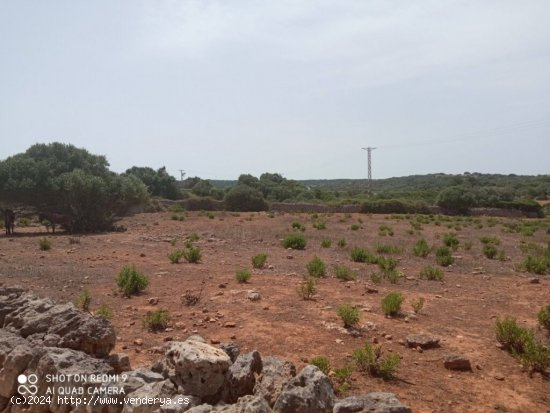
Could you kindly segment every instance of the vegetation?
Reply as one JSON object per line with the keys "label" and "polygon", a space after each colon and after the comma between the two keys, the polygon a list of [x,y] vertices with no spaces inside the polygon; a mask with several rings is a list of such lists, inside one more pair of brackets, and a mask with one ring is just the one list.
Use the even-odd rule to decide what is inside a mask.
{"label": "vegetation", "polygon": [[301,250],[305,249],[306,245],[306,241],[303,235],[299,234],[290,234],[284,239],[282,243],[283,247],[288,249],[288,248],[292,249]]}
{"label": "vegetation", "polygon": [[162,309],[157,310],[153,311],[146,314],[143,320],[144,327],[145,327],[152,331],[159,331],[163,330],[167,328],[170,320],[170,316],[168,310]]}
{"label": "vegetation", "polygon": [[338,246],[338,247],[342,248],[346,247],[347,243],[346,239],[343,239],[343,238],[339,240],[337,244]]}
{"label": "vegetation", "polygon": [[246,185],[238,185],[227,192],[224,199],[226,209],[230,211],[237,211],[241,212],[252,211],[265,211],[269,209],[267,203],[264,199],[262,193],[258,190]]}
{"label": "vegetation", "polygon": [[137,294],[146,289],[149,284],[149,280],[147,276],[136,270],[136,268],[132,265],[125,265],[119,274],[116,281],[119,288],[124,295],[128,297]]}
{"label": "vegetation", "polygon": [[337,308],[337,313],[344,323],[344,327],[349,328],[354,326],[358,323],[359,319],[359,310],[350,304],[343,304]]}
{"label": "vegetation", "polygon": [[265,253],[260,253],[252,257],[252,264],[254,268],[260,269],[264,268],[267,258],[267,254]]}
{"label": "vegetation", "polygon": [[350,228],[352,231],[356,231],[360,229],[360,226],[357,224],[352,224]]}
{"label": "vegetation", "polygon": [[450,248],[454,251],[456,251],[457,250],[459,245],[459,241],[455,234],[445,234],[443,240],[444,245]]}
{"label": "vegetation", "polygon": [[125,174],[134,176],[141,180],[146,186],[150,194],[150,195],[168,199],[176,200],[182,198],[182,193],[175,178],[168,174],[165,167],[160,168],[156,171],[149,167],[137,167],[135,166],[125,171]]}
{"label": "vegetation", "polygon": [[421,239],[416,242],[416,243],[413,250],[413,254],[416,256],[424,258],[428,256],[431,251],[431,249],[425,239]]}
{"label": "vegetation", "polygon": [[200,249],[201,248],[191,245],[184,250],[183,251],[183,256],[187,262],[192,263],[197,263],[201,260],[202,256],[202,253]]}
{"label": "vegetation", "polygon": [[307,265],[307,270],[309,275],[316,278],[323,277],[326,275],[326,265],[319,257],[315,256],[314,257]]}
{"label": "vegetation", "polygon": [[391,292],[386,295],[382,300],[382,309],[385,315],[392,316],[399,314],[404,298],[401,293]]}
{"label": "vegetation", "polygon": [[43,251],[49,251],[52,247],[52,243],[49,239],[45,238],[41,238],[40,240],[39,238],[39,249]]}
{"label": "vegetation", "polygon": [[330,248],[332,244],[332,241],[330,239],[324,238],[326,239],[322,239],[321,243],[321,247],[324,248]]}
{"label": "vegetation", "polygon": [[354,280],[357,276],[357,274],[348,268],[344,266],[336,266],[335,268],[335,272],[336,278],[337,278],[343,281],[349,281]]}
{"label": "vegetation", "polygon": [[328,375],[330,371],[330,364],[329,359],[325,356],[318,356],[314,357],[309,360],[309,364],[313,365],[317,367],[326,375]]}
{"label": "vegetation", "polygon": [[378,257],[377,257],[371,253],[364,249],[358,247],[354,247],[350,252],[351,260],[355,262],[366,262],[371,264],[375,264],[378,263]]}
{"label": "vegetation", "polygon": [[316,293],[316,279],[313,277],[308,277],[304,279],[300,285],[297,290],[298,295],[304,300],[311,300]]}
{"label": "vegetation", "polygon": [[411,303],[414,313],[418,314],[421,313],[422,310],[425,302],[425,300],[423,297],[419,297],[417,300],[413,300]]}
{"label": "vegetation", "polygon": [[483,247],[483,253],[486,257],[490,259],[494,259],[497,256],[498,252],[497,248],[492,244],[485,244]]}
{"label": "vegetation", "polygon": [[380,346],[374,346],[367,342],[366,342],[363,348],[355,350],[352,355],[354,361],[358,369],[369,375],[381,377],[385,380],[389,380],[393,378],[400,363],[400,357],[396,354],[390,354],[382,358],[382,351]]}
{"label": "vegetation", "polygon": [[291,227],[294,229],[302,231],[302,232],[306,230],[306,228],[303,224],[298,221],[294,221],[291,223]]}
{"label": "vegetation", "polygon": [[420,274],[420,278],[426,278],[427,280],[434,281],[440,281],[443,279],[444,275],[443,271],[441,269],[430,266],[426,266],[421,270]]}
{"label": "vegetation", "polygon": [[251,274],[249,270],[245,269],[242,269],[237,271],[235,276],[237,281],[240,283],[246,283],[250,280],[251,276]]}
{"label": "vegetation", "polygon": [[379,228],[379,230],[378,234],[381,236],[393,236],[394,234],[394,233],[393,229],[389,226],[385,225],[381,225]]}
{"label": "vegetation", "polygon": [[133,175],[120,175],[109,171],[105,156],[92,155],[85,150],[61,143],[35,144],[24,152],[0,161],[0,199],[6,202],[17,203],[32,206],[42,212],[54,213],[63,217],[62,227],[70,231],[87,232],[112,229],[115,217],[134,205],[146,202],[148,198],[148,189],[140,179]]}
{"label": "vegetation", "polygon": [[89,312],[92,299],[91,292],[90,294],[89,290],[85,289],[82,294],[80,294],[75,303],[76,307],[84,311]]}
{"label": "vegetation", "polygon": [[376,249],[377,253],[391,254],[395,254],[401,252],[401,248],[400,248],[396,246],[379,243],[376,244]]}
{"label": "vegetation", "polygon": [[548,305],[542,308],[541,308],[537,315],[538,321],[541,327],[542,327],[546,330],[549,335],[550,333],[550,305]]}
{"label": "vegetation", "polygon": [[184,251],[182,250],[176,250],[168,254],[168,257],[170,261],[172,264],[179,263],[179,261],[184,255]]}
{"label": "vegetation", "polygon": [[102,317],[109,320],[113,318],[113,312],[111,308],[104,304],[103,303],[94,313],[94,315],[97,316]]}
{"label": "vegetation", "polygon": [[442,247],[436,250],[436,260],[438,264],[445,267],[453,264],[454,263],[454,259],[448,247]]}

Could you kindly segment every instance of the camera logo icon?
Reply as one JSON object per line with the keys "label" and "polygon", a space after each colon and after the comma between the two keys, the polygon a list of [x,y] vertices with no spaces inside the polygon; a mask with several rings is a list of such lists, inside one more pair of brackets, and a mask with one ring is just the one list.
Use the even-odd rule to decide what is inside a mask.
{"label": "camera logo icon", "polygon": [[17,378],[19,385],[17,390],[20,395],[36,395],[38,391],[38,387],[36,385],[38,381],[38,376],[35,374],[26,375],[21,373]]}

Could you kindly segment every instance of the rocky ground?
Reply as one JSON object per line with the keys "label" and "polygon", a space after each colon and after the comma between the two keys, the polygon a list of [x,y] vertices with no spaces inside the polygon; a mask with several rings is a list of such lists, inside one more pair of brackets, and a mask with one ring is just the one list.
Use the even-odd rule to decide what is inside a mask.
{"label": "rocky ground", "polygon": [[[113,322],[118,339],[114,351],[128,353],[132,367],[149,366],[162,355],[164,342],[184,340],[191,334],[199,334],[211,344],[237,342],[243,354],[255,350],[293,362],[299,372],[311,357],[325,355],[335,369],[352,363],[351,354],[366,341],[379,343],[385,352],[399,354],[401,361],[396,379],[387,381],[354,371],[348,396],[380,391],[394,393],[402,403],[419,412],[549,412],[550,382],[537,373],[531,377],[514,358],[497,347],[494,332],[495,319],[513,315],[521,325],[536,328],[536,312],[550,301],[550,279],[542,276],[537,284],[531,282],[532,275],[518,272],[513,267],[522,260],[521,241],[543,244],[548,237],[546,226],[531,236],[505,230],[513,220],[481,218],[479,222],[456,221],[416,225],[416,229],[403,217],[332,214],[315,218],[307,214],[284,215],[215,213],[213,219],[201,213],[188,213],[184,221],[171,220],[173,213],[138,214],[120,221],[128,232],[78,236],[65,234],[48,235],[53,249],[42,252],[38,247],[38,240],[47,235],[41,227],[16,228],[17,234],[13,238],[0,237],[0,281],[5,285],[23,285],[40,296],[52,297],[60,302],[73,301],[87,288],[92,294],[92,310],[104,304],[114,310]],[[376,242],[398,246],[402,251],[391,256],[399,260],[398,270],[404,275],[397,284],[373,284],[369,277],[379,269],[374,265],[350,262],[350,250],[355,245],[374,251]],[[442,282],[419,279],[419,272],[427,264],[436,265],[433,253],[426,258],[415,257],[411,251],[415,242],[423,236],[430,245],[441,245],[444,233],[456,232],[461,244],[455,253],[456,263],[447,268]],[[117,293],[115,279],[122,266],[130,263],[148,275],[151,281],[147,290],[139,296],[125,298]],[[321,257],[328,267],[328,276],[318,281],[318,291],[314,301],[302,301],[295,291],[306,271],[306,264],[315,255]],[[191,233],[198,233],[203,256],[200,264],[171,264],[166,255],[182,245]],[[284,250],[279,241],[290,233],[293,220],[305,224],[308,244],[305,251]],[[167,331],[152,333],[142,326],[144,314],[159,308],[167,309],[172,317]],[[348,334],[336,313],[336,307],[348,302],[361,309],[358,333]],[[386,318],[381,311],[380,299],[389,291],[400,291],[405,297],[402,317]],[[482,253],[481,236],[497,236],[506,260],[489,260]],[[358,273],[357,281],[343,282],[334,277],[334,265],[344,265]],[[415,335],[427,335],[439,340],[439,346],[425,349],[407,342]],[[268,253],[267,268],[259,270],[251,270],[251,257],[260,252]],[[253,276],[247,284],[236,283],[235,272],[241,268],[250,268]],[[188,307],[181,301],[187,290],[201,294],[200,303]],[[412,315],[411,303],[420,296],[426,300],[421,314]],[[394,236],[378,234],[380,225],[391,226]],[[451,370],[444,366],[464,366],[467,360],[472,370]],[[332,239],[331,248],[321,248],[321,239]],[[327,229],[316,230],[312,224],[322,220]],[[348,245],[342,249],[335,244],[344,237]],[[355,231],[351,229],[352,223],[361,226]],[[470,241],[472,249],[463,248]]]}

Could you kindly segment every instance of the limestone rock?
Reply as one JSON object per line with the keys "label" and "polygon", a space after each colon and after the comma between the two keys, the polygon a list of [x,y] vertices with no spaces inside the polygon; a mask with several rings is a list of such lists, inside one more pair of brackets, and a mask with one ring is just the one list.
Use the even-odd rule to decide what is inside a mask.
{"label": "limestone rock", "polygon": [[235,362],[240,353],[240,347],[238,344],[234,343],[230,343],[226,344],[222,343],[220,347],[230,358],[232,362]]}
{"label": "limestone rock", "polygon": [[363,396],[348,397],[348,398],[338,401],[334,407],[333,413],[411,413],[411,409],[400,402],[393,393],[373,392]]}
{"label": "limestone rock", "polygon": [[224,406],[220,408],[216,408],[216,413],[273,413],[273,411],[267,402],[264,398],[260,396],[247,395],[238,399],[237,403]]}
{"label": "limestone rock", "polygon": [[427,349],[439,347],[440,339],[434,336],[428,335],[411,335],[406,338],[407,346],[410,348],[417,348],[419,347],[423,349]]}
{"label": "limestone rock", "polygon": [[444,361],[444,367],[450,370],[468,371],[472,370],[471,364],[469,359],[462,355],[458,354],[450,354],[445,356]]}
{"label": "limestone rock", "polygon": [[113,354],[109,356],[106,360],[108,364],[112,366],[115,372],[115,373],[119,374],[131,370],[130,361],[128,355],[121,353],[117,354]]}
{"label": "limestone rock", "polygon": [[274,357],[267,357],[263,359],[263,365],[262,372],[256,381],[256,384],[254,388],[254,394],[262,396],[272,408],[284,387],[292,378],[296,376],[296,368],[290,361],[284,361]]}
{"label": "limestone rock", "polygon": [[226,375],[226,383],[225,381],[223,400],[227,403],[235,403],[240,397],[252,394],[256,383],[256,375],[260,374],[262,370],[262,361],[259,352],[256,350],[246,354],[240,355],[230,367]]}
{"label": "limestone rock", "polygon": [[332,413],[333,409],[335,396],[329,379],[316,367],[312,365],[307,365],[302,371],[287,384],[280,395],[277,399],[273,408],[274,413]]}
{"label": "limestone rock", "polygon": [[[160,382],[148,383],[142,386],[132,393],[128,394],[126,398],[170,398],[170,399],[177,393],[174,384],[169,380],[165,380]],[[156,403],[148,404],[135,404],[125,403],[121,413],[150,413],[155,410],[159,409],[161,405],[160,400]]]}

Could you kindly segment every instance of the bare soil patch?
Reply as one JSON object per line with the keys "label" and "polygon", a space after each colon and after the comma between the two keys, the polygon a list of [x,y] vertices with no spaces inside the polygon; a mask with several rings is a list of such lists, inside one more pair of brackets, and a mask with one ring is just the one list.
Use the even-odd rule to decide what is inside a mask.
{"label": "bare soil patch", "polygon": [[[22,285],[41,296],[49,296],[59,301],[74,301],[85,288],[91,292],[93,309],[105,304],[114,310],[113,323],[118,334],[117,351],[129,354],[133,367],[148,365],[159,356],[158,352],[167,338],[182,339],[196,332],[212,342],[237,342],[245,352],[256,348],[263,355],[273,355],[292,360],[300,369],[310,357],[326,355],[334,368],[350,364],[352,352],[366,341],[381,343],[384,351],[398,353],[402,358],[396,381],[385,381],[354,372],[350,395],[378,391],[393,392],[416,412],[548,412],[550,404],[550,382],[537,373],[530,377],[513,357],[496,346],[494,324],[497,317],[514,316],[521,325],[536,328],[536,312],[550,301],[550,277],[541,277],[539,285],[528,282],[531,275],[515,271],[513,266],[522,260],[520,241],[544,244],[549,235],[541,229],[531,236],[502,231],[511,219],[499,218],[496,225],[489,227],[486,218],[479,218],[483,228],[461,221],[459,230],[449,229],[446,225],[422,224],[422,230],[413,230],[408,220],[384,215],[336,214],[320,215],[318,219],[326,223],[326,229],[314,229],[312,216],[307,214],[235,214],[215,212],[213,218],[195,212],[186,214],[185,221],[171,220],[172,213],[139,214],[122,220],[127,232],[79,236],[81,243],[71,243],[69,234],[48,234],[40,227],[17,228],[14,237],[0,236],[0,283]],[[376,242],[398,246],[403,252],[390,255],[400,261],[397,268],[405,276],[395,285],[385,280],[376,287],[378,293],[367,293],[365,287],[372,274],[379,271],[376,265],[350,262],[350,249],[358,245],[375,253]],[[441,246],[444,233],[456,232],[461,244],[455,254],[455,264],[447,268],[442,282],[419,279],[420,270],[426,265],[437,266],[433,252],[426,258],[415,257],[411,252],[415,242],[423,237],[432,245]],[[125,264],[133,264],[150,277],[150,285],[143,294],[127,299],[116,292],[115,277]],[[319,280],[316,300],[306,302],[298,297],[296,289],[307,272],[306,265],[316,254],[327,264],[328,276]],[[416,317],[385,318],[381,309],[381,298],[390,291],[401,292],[405,297],[403,311],[410,314],[414,298],[425,297],[424,310]],[[167,254],[184,246],[185,239],[192,233],[198,233],[202,257],[200,264],[170,264]],[[344,302],[359,306],[362,335],[356,338],[342,330],[343,323],[336,314],[336,308]],[[144,314],[159,308],[167,309],[172,316],[169,331],[151,333],[142,326]],[[290,224],[298,220],[306,226],[307,249],[301,251],[283,249],[280,240],[293,231]],[[441,347],[420,352],[401,345],[410,334],[428,334],[440,337]],[[503,261],[487,259],[482,252],[481,236],[498,236],[507,258]],[[444,368],[444,357],[450,353],[460,353],[470,358],[473,372],[450,371]],[[335,265],[345,265],[358,274],[357,281],[343,282],[334,277]],[[181,299],[188,289],[196,293],[202,289],[201,301],[195,306],[185,306]],[[266,269],[252,269],[251,257],[263,251],[268,255]],[[253,273],[249,283],[236,282],[235,271],[248,268]],[[37,241],[46,235],[52,242],[52,250],[40,251]],[[380,225],[390,226],[394,235],[379,236]],[[261,299],[253,302],[248,297],[250,291],[260,292]],[[333,242],[330,248],[321,248],[321,240],[327,238]],[[347,246],[341,249],[336,242],[346,238]],[[462,248],[466,241],[473,242],[470,250]],[[352,223],[361,226],[357,231],[350,230]],[[152,297],[158,297],[158,304],[149,304]]]}

